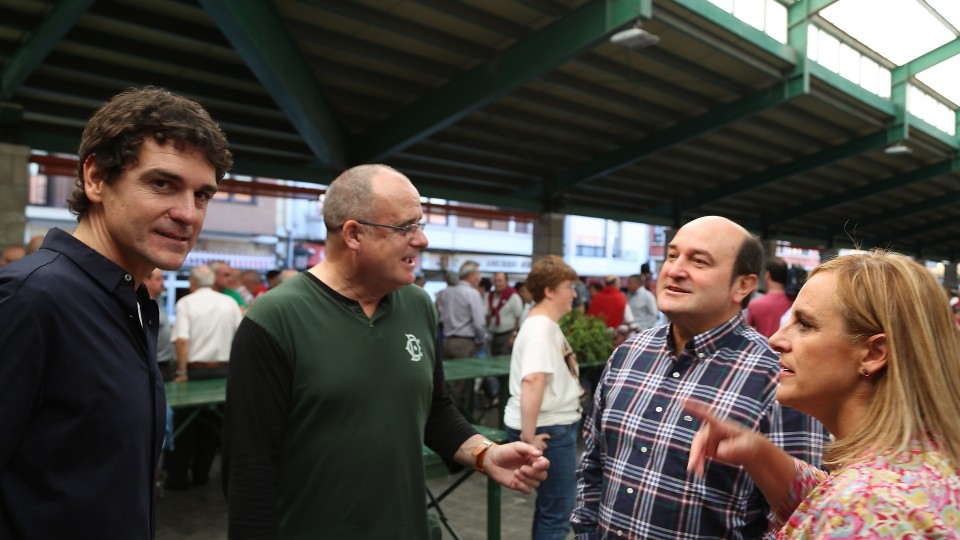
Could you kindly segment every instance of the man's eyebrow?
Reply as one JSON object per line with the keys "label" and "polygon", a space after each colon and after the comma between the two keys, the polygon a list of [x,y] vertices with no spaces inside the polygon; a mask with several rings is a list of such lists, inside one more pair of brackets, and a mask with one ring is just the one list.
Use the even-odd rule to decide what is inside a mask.
{"label": "man's eyebrow", "polygon": [[[710,252],[706,250],[702,249],[691,249],[690,252],[695,255],[700,255],[705,256],[711,259],[715,256]],[[673,249],[678,251],[682,250],[675,244],[667,244],[667,249]]]}
{"label": "man's eyebrow", "polygon": [[155,167],[144,170],[140,177],[159,176],[174,180],[183,180],[182,176],[167,169],[160,167]]}
{"label": "man's eyebrow", "polygon": [[[166,179],[180,182],[184,182],[184,178],[180,175],[167,169],[160,167],[156,167],[145,170],[140,177],[145,178],[152,176],[160,176]],[[205,183],[197,190],[206,192],[211,194],[215,194],[219,192],[219,187],[214,183]]]}

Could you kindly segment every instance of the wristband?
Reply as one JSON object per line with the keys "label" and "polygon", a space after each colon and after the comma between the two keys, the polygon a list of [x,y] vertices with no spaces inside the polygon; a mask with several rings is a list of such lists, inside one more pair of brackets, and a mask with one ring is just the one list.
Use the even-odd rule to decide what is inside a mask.
{"label": "wristband", "polygon": [[484,462],[487,451],[496,444],[489,440],[484,440],[472,450],[472,454],[475,458],[474,469],[480,473],[484,473]]}

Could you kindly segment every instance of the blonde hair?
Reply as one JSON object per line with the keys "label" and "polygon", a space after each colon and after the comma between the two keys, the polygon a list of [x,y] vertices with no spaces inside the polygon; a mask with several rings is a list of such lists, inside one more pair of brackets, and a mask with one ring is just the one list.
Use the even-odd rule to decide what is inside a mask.
{"label": "blonde hair", "polygon": [[836,280],[836,301],[852,339],[859,341],[877,334],[885,334],[888,351],[886,367],[872,375],[875,390],[865,416],[848,434],[834,442],[826,452],[825,465],[834,469],[848,465],[868,453],[902,451],[908,448],[912,440],[931,441],[955,463],[960,463],[960,335],[956,328],[944,289],[927,269],[906,256],[882,250],[875,250],[867,253],[841,256],[819,265],[810,275],[829,272]]}

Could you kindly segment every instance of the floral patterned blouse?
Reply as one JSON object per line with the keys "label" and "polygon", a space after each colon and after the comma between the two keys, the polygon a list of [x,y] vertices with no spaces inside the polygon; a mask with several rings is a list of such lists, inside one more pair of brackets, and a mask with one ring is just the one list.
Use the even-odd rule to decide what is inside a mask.
{"label": "floral patterned blouse", "polygon": [[797,473],[792,488],[793,501],[802,500],[791,514],[789,508],[780,510],[778,518],[787,522],[777,533],[777,539],[960,539],[960,480],[956,466],[931,443],[924,445],[916,441],[909,449],[894,455],[872,456],[830,475],[802,461],[795,460]]}

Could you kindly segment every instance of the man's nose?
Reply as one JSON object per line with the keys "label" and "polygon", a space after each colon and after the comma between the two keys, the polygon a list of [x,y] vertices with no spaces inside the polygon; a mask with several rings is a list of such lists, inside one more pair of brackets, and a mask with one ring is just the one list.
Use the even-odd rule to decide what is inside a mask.
{"label": "man's nose", "polygon": [[197,218],[198,212],[196,205],[196,201],[192,193],[186,193],[181,196],[178,196],[169,211],[169,214],[173,220],[183,223],[193,224]]}

